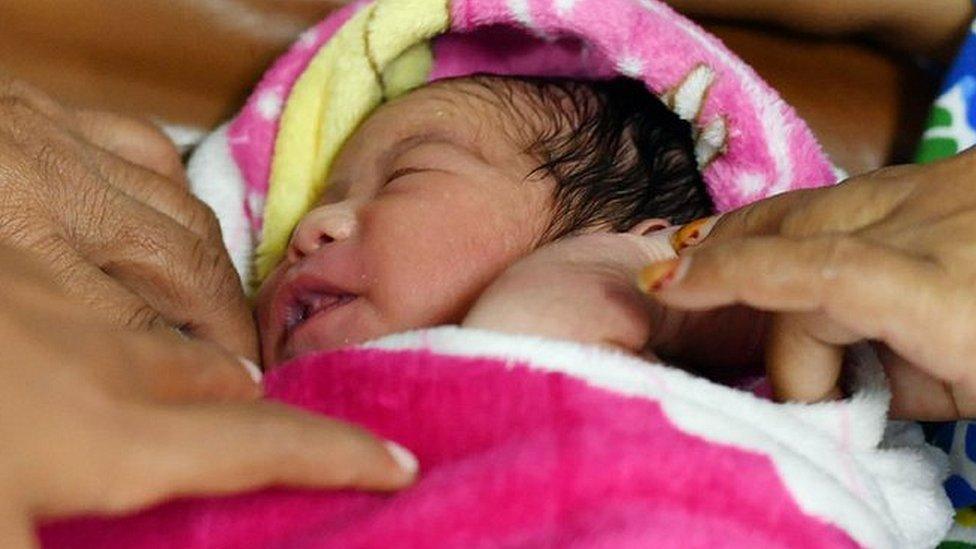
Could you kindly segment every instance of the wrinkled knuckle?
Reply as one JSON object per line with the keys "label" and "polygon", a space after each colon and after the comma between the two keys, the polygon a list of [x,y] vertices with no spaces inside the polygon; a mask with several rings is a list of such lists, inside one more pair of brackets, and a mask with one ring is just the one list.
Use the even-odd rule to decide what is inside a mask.
{"label": "wrinkled knuckle", "polygon": [[66,201],[64,209],[74,214],[71,218],[72,222],[64,224],[65,231],[70,239],[75,242],[85,242],[97,235],[103,235],[118,229],[111,226],[113,220],[121,209],[121,205],[117,200],[113,200],[108,188],[101,185],[92,185],[80,184],[75,190],[75,195],[73,200]]}
{"label": "wrinkled knuckle", "polygon": [[816,216],[814,209],[808,201],[803,201],[806,203],[804,207],[793,209],[783,216],[779,226],[780,235],[789,238],[800,238],[812,236],[822,232],[823,221]]}
{"label": "wrinkled knuckle", "polygon": [[44,141],[37,146],[34,152],[35,163],[42,172],[58,178],[58,183],[73,183],[76,179],[71,172],[72,164],[69,159],[69,155],[66,155],[64,150],[55,143],[48,141]]}
{"label": "wrinkled knuckle", "polygon": [[225,296],[229,289],[236,289],[239,285],[236,281],[236,274],[225,251],[219,246],[205,240],[196,240],[192,249],[193,265],[197,280],[212,291],[214,296]]}
{"label": "wrinkled knuckle", "polygon": [[866,251],[865,245],[856,238],[848,236],[828,238],[821,251],[820,265],[822,266],[821,273],[825,276],[831,278],[863,259]]}

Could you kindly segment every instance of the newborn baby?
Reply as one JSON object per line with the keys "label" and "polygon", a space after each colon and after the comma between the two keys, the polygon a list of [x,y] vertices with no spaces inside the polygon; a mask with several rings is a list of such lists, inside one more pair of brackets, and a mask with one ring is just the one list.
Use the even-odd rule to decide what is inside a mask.
{"label": "newborn baby", "polygon": [[328,192],[295,228],[286,258],[262,285],[256,303],[264,363],[269,366],[311,351],[336,348],[411,329],[461,322],[484,290],[511,265],[543,245],[568,236],[597,232],[646,232],[708,215],[713,209],[696,164],[689,125],[666,108],[642,83],[627,79],[587,82],[570,80],[475,76],[432,83],[378,108],[347,141],[329,173]]}

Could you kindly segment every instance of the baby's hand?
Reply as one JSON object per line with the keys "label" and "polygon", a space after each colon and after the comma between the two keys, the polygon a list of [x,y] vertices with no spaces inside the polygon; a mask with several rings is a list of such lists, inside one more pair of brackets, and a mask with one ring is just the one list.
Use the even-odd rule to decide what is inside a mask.
{"label": "baby's hand", "polygon": [[662,324],[656,316],[663,313],[640,293],[634,282],[642,266],[648,262],[673,258],[675,254],[667,239],[627,234],[598,233],[572,237],[545,246],[518,262],[501,275],[482,295],[466,317],[463,326],[612,346],[640,353],[650,337],[651,327]]}

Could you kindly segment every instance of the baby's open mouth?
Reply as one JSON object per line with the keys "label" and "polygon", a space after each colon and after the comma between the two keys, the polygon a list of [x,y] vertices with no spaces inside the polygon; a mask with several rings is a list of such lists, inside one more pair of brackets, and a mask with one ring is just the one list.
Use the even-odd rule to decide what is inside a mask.
{"label": "baby's open mouth", "polygon": [[305,292],[297,296],[287,311],[285,321],[285,331],[289,334],[310,319],[338,308],[355,300],[358,297],[352,294],[317,292]]}

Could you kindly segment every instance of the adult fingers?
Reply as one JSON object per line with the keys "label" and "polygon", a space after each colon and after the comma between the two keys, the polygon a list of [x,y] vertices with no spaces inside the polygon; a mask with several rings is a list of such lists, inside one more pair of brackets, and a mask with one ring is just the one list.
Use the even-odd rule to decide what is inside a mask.
{"label": "adult fingers", "polygon": [[223,249],[204,241],[158,212],[128,197],[116,194],[108,199],[117,202],[102,209],[105,217],[100,230],[87,232],[79,237],[84,239],[80,246],[81,255],[109,276],[131,290],[167,320],[195,335],[215,341],[236,354],[253,359],[256,355],[256,337],[251,316],[238,278]]}
{"label": "adult fingers", "polygon": [[107,381],[118,389],[122,398],[147,398],[153,401],[178,402],[208,400],[246,400],[259,398],[263,393],[260,383],[260,370],[252,363],[236,357],[218,346],[207,342],[188,339],[172,329],[157,329],[150,332],[131,333],[125,340],[125,345],[119,352],[124,353],[123,360],[115,360],[119,368],[105,370],[110,377]]}
{"label": "adult fingers", "polygon": [[892,394],[891,415],[895,418],[912,419],[926,421],[942,421],[976,417],[976,393],[971,384],[951,384],[920,369],[884,345],[875,345],[875,349],[887,373]]}
{"label": "adult fingers", "polygon": [[146,205],[166,215],[201,238],[216,245],[222,246],[221,230],[217,219],[212,210],[191,194],[185,185],[177,184],[144,167],[131,163],[100,150],[90,151],[94,156],[95,166],[102,179],[117,190]]}
{"label": "adult fingers", "polygon": [[840,326],[865,338],[884,340],[907,359],[926,368],[935,376],[952,382],[960,381],[970,375],[967,368],[974,344],[970,335],[972,313],[976,306],[966,292],[952,283],[941,269],[932,263],[906,256],[887,248],[845,237],[825,237],[796,241],[779,237],[747,239],[696,249],[681,259],[653,265],[643,271],[639,284],[666,305],[681,309],[709,309],[737,303],[772,312],[820,312]]}
{"label": "adult fingers", "polygon": [[842,396],[838,384],[842,368],[845,345],[861,338],[848,333],[830,338],[825,332],[839,332],[831,320],[818,314],[780,314],[773,317],[768,331],[765,350],[766,356],[765,365],[774,396],[781,401],[814,402],[833,399]]}
{"label": "adult fingers", "polygon": [[128,468],[118,477],[112,511],[147,505],[174,496],[229,493],[277,485],[316,488],[356,488],[382,491],[399,489],[411,483],[417,472],[417,460],[408,451],[392,443],[382,441],[364,430],[354,426],[270,402],[256,402],[245,404],[232,403],[185,406],[147,410],[145,421],[151,432],[141,431],[146,439],[129,453]]}
{"label": "adult fingers", "polygon": [[29,516],[22,511],[18,511],[7,505],[8,502],[0,502],[0,547],[12,549],[32,549],[37,547],[37,541],[35,537],[33,523]]}
{"label": "adult fingers", "polygon": [[911,175],[916,168],[908,166],[887,168],[848,180],[836,186],[796,191],[775,196],[718,216],[698,220],[682,227],[672,236],[672,243],[677,251],[702,243],[713,244],[744,237],[781,235],[791,237],[803,237],[833,233],[853,232],[883,219],[917,188],[918,182]]}
{"label": "adult fingers", "polygon": [[73,113],[76,131],[83,137],[95,145],[134,164],[147,169],[163,177],[165,181],[176,183],[184,189],[188,185],[180,154],[170,139],[156,127],[148,122],[103,111],[80,110]]}
{"label": "adult fingers", "polygon": [[[77,258],[72,265],[52,275],[48,268],[43,270],[38,281],[28,286],[22,282],[34,274],[28,271],[18,282],[15,292],[3,296],[9,307],[25,309],[42,324],[51,324],[58,319],[81,326],[88,326],[93,331],[69,339],[76,349],[76,355],[88,357],[89,363],[102,366],[94,370],[122,397],[149,398],[155,400],[186,400],[256,398],[262,394],[259,384],[260,372],[256,366],[236,357],[219,346],[187,338],[159,317],[158,313],[136,295],[81,258]],[[73,297],[61,291],[58,280],[69,277],[75,283],[82,279],[87,289],[76,303],[72,303]],[[134,328],[116,345],[106,343],[105,330],[120,324]],[[18,267],[23,262],[21,258],[11,257],[5,251],[0,255],[9,260],[16,259]],[[26,263],[26,269],[32,269],[32,263]],[[44,283],[50,277],[52,284]]]}

